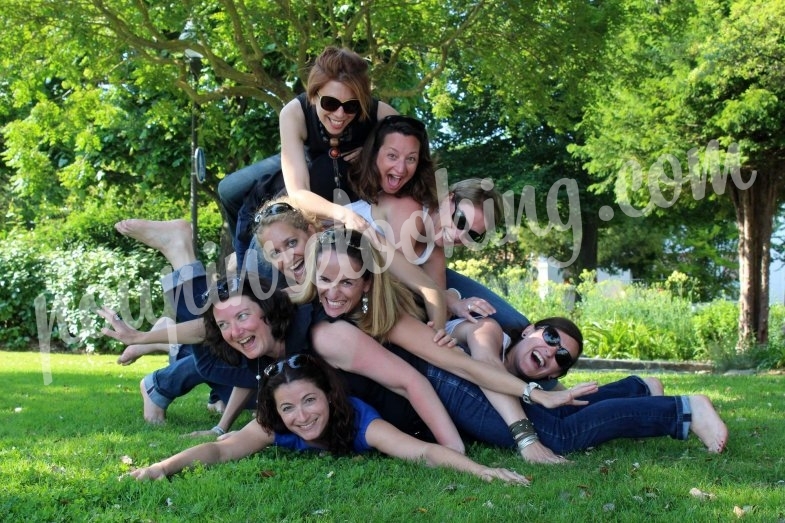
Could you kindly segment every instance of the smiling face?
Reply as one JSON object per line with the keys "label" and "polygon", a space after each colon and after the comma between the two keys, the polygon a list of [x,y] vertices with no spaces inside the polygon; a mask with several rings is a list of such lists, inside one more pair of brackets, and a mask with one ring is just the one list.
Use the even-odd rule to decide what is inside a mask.
{"label": "smiling face", "polygon": [[[340,136],[346,128],[357,115],[346,113],[343,107],[339,107],[336,111],[327,111],[321,107],[318,96],[312,102],[316,108],[318,118],[325,128],[328,133],[333,136]],[[353,99],[357,99],[356,95],[349,86],[335,80],[331,80],[318,90],[321,97],[328,96],[335,98],[342,102]]]}
{"label": "smiling face", "polygon": [[[547,378],[555,378],[561,376],[563,372],[556,359],[556,353],[559,347],[546,343],[543,338],[544,328],[536,329],[530,325],[524,332],[523,337],[517,341],[513,340],[513,344],[507,352],[507,359],[505,363],[512,372],[522,378],[531,381]],[[562,347],[568,350],[573,361],[577,360],[580,354],[578,342],[561,330],[553,329],[558,333]]]}
{"label": "smiling face", "polygon": [[363,273],[361,263],[345,253],[339,253],[332,249],[325,249],[319,256],[317,260],[316,283],[319,299],[327,315],[331,317],[338,317],[354,310],[361,302],[363,293],[368,292],[372,282],[359,276]]}
{"label": "smiling face", "polygon": [[[466,245],[473,241],[469,238],[469,231],[479,234],[486,232],[487,226],[482,207],[467,200],[456,201],[451,197],[444,199],[440,205],[440,211],[435,221],[435,244],[441,247],[448,245]],[[463,230],[457,226],[463,224]],[[462,214],[463,220],[459,219]]]}
{"label": "smiling face", "polygon": [[230,297],[227,301],[218,301],[213,307],[213,315],[217,326],[223,338],[230,346],[250,359],[254,359],[264,355],[278,356],[275,352],[278,345],[272,334],[270,327],[264,320],[261,307],[249,297],[244,295]]}
{"label": "smiling face", "polygon": [[273,394],[277,411],[287,429],[307,442],[313,442],[319,439],[326,430],[330,415],[329,403],[326,394],[311,381],[306,379],[298,379],[298,380],[282,384],[276,388]]}
{"label": "smiling face", "polygon": [[266,226],[257,237],[263,246],[265,257],[288,279],[301,284],[304,280],[305,270],[304,255],[307,242],[313,232],[299,229],[285,222],[279,221]]}
{"label": "smiling face", "polygon": [[376,164],[380,177],[380,187],[386,194],[396,194],[415,174],[419,163],[420,142],[415,136],[398,133],[389,133],[385,138],[377,153]]}

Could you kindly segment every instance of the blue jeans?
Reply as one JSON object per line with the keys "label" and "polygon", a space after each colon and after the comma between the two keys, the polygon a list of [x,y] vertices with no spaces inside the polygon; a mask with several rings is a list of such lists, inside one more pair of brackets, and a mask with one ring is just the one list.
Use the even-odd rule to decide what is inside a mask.
{"label": "blue jeans", "polygon": [[446,275],[446,283],[448,288],[454,288],[460,292],[463,297],[476,297],[484,299],[488,302],[498,311],[490,317],[498,322],[503,330],[507,331],[514,328],[524,329],[530,322],[526,317],[498,295],[481,284],[468,277],[447,268]]}
{"label": "blue jeans", "polygon": [[[636,438],[662,436],[669,436],[675,439],[687,439],[691,419],[688,399],[683,396],[651,396],[645,383],[638,376],[631,376],[613,383],[601,386],[599,392],[583,397],[591,403],[585,406],[566,406],[553,409],[548,409],[539,405],[523,405],[527,417],[531,420],[542,443],[557,454],[563,454],[591,447],[616,438]],[[503,447],[514,447],[514,442],[506,424],[477,386],[437,367],[429,366],[427,376],[459,430],[470,439]]]}
{"label": "blue jeans", "polygon": [[236,237],[237,217],[246,196],[256,181],[281,170],[281,157],[279,153],[228,175],[219,182],[217,189],[222,208],[227,219],[232,238]]}
{"label": "blue jeans", "polygon": [[[212,391],[210,400],[220,399],[226,403],[233,387],[257,388],[259,369],[251,369],[248,361],[244,359],[240,366],[232,366],[216,357],[204,344],[184,345],[181,349],[182,357],[173,364],[153,372],[144,378],[145,387],[150,398],[158,406],[165,409],[175,399],[186,394],[196,386],[202,383],[210,384]],[[176,312],[177,322],[184,322],[201,317],[202,305],[200,297],[208,289],[205,269],[199,261],[171,273],[162,279],[163,292],[173,305]]]}

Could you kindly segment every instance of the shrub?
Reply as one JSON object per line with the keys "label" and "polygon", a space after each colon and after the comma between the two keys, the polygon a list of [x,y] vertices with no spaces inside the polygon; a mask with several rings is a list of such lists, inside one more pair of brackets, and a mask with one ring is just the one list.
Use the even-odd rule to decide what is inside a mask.
{"label": "shrub", "polygon": [[578,286],[579,301],[576,308],[576,316],[586,338],[586,356],[689,360],[706,358],[706,353],[697,346],[691,322],[692,305],[688,300],[674,295],[666,289],[646,287],[638,284],[625,284],[613,280],[596,283],[592,272],[581,275],[581,282]]}
{"label": "shrub", "polygon": [[97,333],[103,321],[95,312],[96,307],[107,305],[121,311],[134,327],[145,328],[152,324],[163,312],[163,300],[158,282],[163,264],[161,257],[148,250],[129,254],[106,248],[87,249],[81,246],[68,251],[57,249],[41,254],[34,248],[34,244],[22,239],[0,241],[0,270],[3,275],[0,284],[5,291],[0,306],[0,321],[3,327],[0,333],[0,344],[9,349],[27,349],[41,333],[40,343],[49,341],[72,350],[119,350],[119,344]]}

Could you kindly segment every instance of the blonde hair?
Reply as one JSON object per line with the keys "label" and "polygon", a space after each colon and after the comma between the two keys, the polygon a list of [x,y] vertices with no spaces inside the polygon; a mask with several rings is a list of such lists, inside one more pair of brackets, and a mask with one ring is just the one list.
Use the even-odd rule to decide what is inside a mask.
{"label": "blonde hair", "polygon": [[[257,241],[261,247],[263,243],[261,235],[266,227],[276,223],[284,223],[294,228],[302,231],[309,232],[309,229],[316,231],[321,230],[321,224],[315,216],[303,211],[296,207],[292,199],[287,196],[283,196],[266,201],[258,210],[255,216],[255,233]],[[275,206],[281,204],[289,205],[290,209],[279,212],[272,212]]]}
{"label": "blonde hair", "polygon": [[385,266],[382,255],[361,232],[338,228],[329,230],[322,234],[331,234],[329,241],[323,241],[324,235],[317,235],[310,240],[306,250],[306,281],[299,292],[292,297],[293,301],[301,304],[316,300],[318,296],[316,281],[319,257],[325,250],[334,250],[339,253],[346,254],[362,267],[361,279],[372,282],[368,297],[368,312],[364,314],[359,306],[346,315],[346,318],[367,334],[381,342],[386,342],[388,333],[395,325],[402,314],[409,314],[421,320],[425,318],[424,311],[416,305],[412,292],[387,272],[379,269]]}

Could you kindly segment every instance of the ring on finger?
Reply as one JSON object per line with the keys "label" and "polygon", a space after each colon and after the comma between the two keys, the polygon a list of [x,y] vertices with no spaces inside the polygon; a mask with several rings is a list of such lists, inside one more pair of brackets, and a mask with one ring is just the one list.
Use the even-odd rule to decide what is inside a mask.
{"label": "ring on finger", "polygon": [[470,302],[467,306],[467,310],[471,311],[473,307],[473,304],[471,303]]}
{"label": "ring on finger", "polygon": [[118,321],[122,320],[122,318],[120,314],[118,313],[116,313],[113,318]]}

